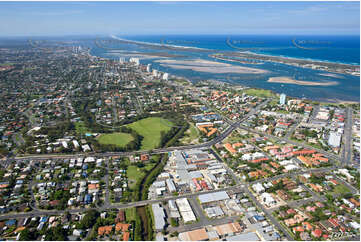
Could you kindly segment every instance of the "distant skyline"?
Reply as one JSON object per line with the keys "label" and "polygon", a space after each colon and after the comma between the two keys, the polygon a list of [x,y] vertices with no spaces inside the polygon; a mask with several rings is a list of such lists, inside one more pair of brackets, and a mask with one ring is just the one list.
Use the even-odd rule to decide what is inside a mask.
{"label": "distant skyline", "polygon": [[349,35],[360,35],[360,2],[354,2],[0,2],[0,36],[42,36],[65,35],[100,35],[115,34],[121,36],[129,35],[172,34],[288,34]]}

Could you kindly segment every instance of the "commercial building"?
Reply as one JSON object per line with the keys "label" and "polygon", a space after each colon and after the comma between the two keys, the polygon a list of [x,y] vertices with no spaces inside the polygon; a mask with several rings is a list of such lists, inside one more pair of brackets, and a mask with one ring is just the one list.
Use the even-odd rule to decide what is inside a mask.
{"label": "commercial building", "polygon": [[196,218],[190,205],[187,199],[187,198],[176,199],[176,203],[179,209],[179,211],[183,219],[184,223],[195,221],[196,221]]}
{"label": "commercial building", "polygon": [[336,148],[340,147],[341,138],[341,134],[340,134],[336,132],[330,132],[329,139],[328,138],[328,143],[331,147]]}
{"label": "commercial building", "polygon": [[282,93],[280,96],[280,104],[283,105],[286,103],[286,94]]}
{"label": "commercial building", "polygon": [[170,213],[170,217],[173,218],[180,218],[180,215],[178,209],[174,200],[169,200],[168,203],[168,205]]}
{"label": "commercial building", "polygon": [[159,203],[154,203],[156,204],[152,204],[152,208],[154,216],[154,222],[155,230],[158,232],[163,230],[165,226],[165,217],[166,217],[163,209],[160,205]]}
{"label": "commercial building", "polygon": [[237,235],[231,236],[226,237],[226,241],[260,241],[260,239],[255,232],[248,232],[250,233],[245,233]]}
{"label": "commercial building", "polygon": [[214,226],[215,231],[217,231],[218,235],[223,237],[224,236],[231,236],[237,233],[239,233],[243,231],[243,229],[241,225],[237,222],[233,222],[235,223],[228,223],[216,226]]}
{"label": "commercial building", "polygon": [[169,74],[168,73],[164,73],[162,79],[167,81],[169,76]]}
{"label": "commercial building", "polygon": [[200,228],[202,229],[199,229],[191,231],[180,233],[178,237],[180,241],[204,241],[209,239],[207,231],[206,232],[205,228]]}
{"label": "commercial building", "polygon": [[228,194],[224,191],[219,191],[221,192],[216,192],[212,193],[204,194],[199,195],[198,198],[201,204],[205,204],[229,199],[229,198]]}

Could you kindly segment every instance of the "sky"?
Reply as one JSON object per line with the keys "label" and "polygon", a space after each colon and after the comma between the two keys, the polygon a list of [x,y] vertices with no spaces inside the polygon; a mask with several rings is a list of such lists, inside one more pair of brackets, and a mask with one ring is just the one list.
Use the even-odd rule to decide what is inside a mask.
{"label": "sky", "polygon": [[295,34],[360,35],[360,2],[354,2],[0,2],[0,36],[31,36],[76,35],[106,35],[110,34],[123,35],[180,34]]}

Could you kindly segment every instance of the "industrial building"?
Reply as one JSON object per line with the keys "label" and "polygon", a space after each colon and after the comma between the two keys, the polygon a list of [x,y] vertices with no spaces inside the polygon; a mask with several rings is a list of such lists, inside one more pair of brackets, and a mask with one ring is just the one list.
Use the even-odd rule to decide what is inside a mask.
{"label": "industrial building", "polygon": [[154,203],[156,204],[152,204],[152,208],[154,216],[154,226],[156,231],[162,231],[165,227],[165,219],[166,217],[163,209],[159,203]]}
{"label": "industrial building", "polygon": [[216,192],[212,193],[204,194],[199,195],[198,198],[201,204],[206,204],[218,201],[226,200],[230,198],[229,197],[228,194],[224,191],[219,191],[221,192]]}
{"label": "industrial building", "polygon": [[193,222],[191,221],[196,221],[196,218],[190,205],[187,199],[187,198],[176,199],[176,203],[179,209],[179,211],[181,215],[184,222],[184,223]]}

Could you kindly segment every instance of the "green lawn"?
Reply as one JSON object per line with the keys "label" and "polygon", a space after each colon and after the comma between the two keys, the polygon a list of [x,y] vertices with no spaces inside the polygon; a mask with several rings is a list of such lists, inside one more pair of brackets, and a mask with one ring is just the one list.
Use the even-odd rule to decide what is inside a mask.
{"label": "green lawn", "polygon": [[244,92],[249,95],[263,97],[276,97],[276,95],[269,90],[265,90],[261,89],[249,88],[251,89],[246,89]]}
{"label": "green lawn", "polygon": [[133,123],[126,125],[136,131],[139,135],[143,136],[144,138],[142,141],[141,150],[150,150],[160,146],[161,131],[167,132],[170,130],[173,124],[169,121],[165,119],[157,117],[149,117],[151,118],[146,118]]}
{"label": "green lawn", "polygon": [[127,170],[128,184],[131,189],[134,189],[135,186],[137,181],[143,179],[143,178],[146,174],[149,171],[157,164],[155,163],[146,163],[144,167],[140,168],[134,165],[128,165]]}
{"label": "green lawn", "polygon": [[100,144],[112,144],[116,145],[120,147],[123,147],[134,139],[131,134],[126,133],[116,132],[117,133],[103,134],[96,138]]}
{"label": "green lawn", "polygon": [[77,122],[75,123],[76,133],[79,135],[84,135],[86,133],[90,133],[90,132],[85,125],[84,122]]}
{"label": "green lawn", "polygon": [[126,217],[126,221],[130,222],[130,221],[134,220],[135,221],[136,212],[136,208],[134,207],[130,208],[127,208],[125,211]]}
{"label": "green lawn", "polygon": [[346,186],[342,184],[338,184],[338,186],[337,184],[331,193],[335,195],[344,195],[351,192]]}
{"label": "green lawn", "polygon": [[180,141],[185,144],[189,144],[198,143],[199,133],[199,131],[191,122],[190,125],[186,132],[184,136]]}
{"label": "green lawn", "polygon": [[131,179],[138,179],[139,177],[143,177],[144,175],[144,174],[141,168],[137,168],[139,167],[133,165],[129,165],[127,168],[127,177]]}

